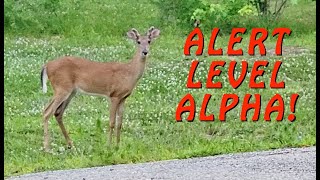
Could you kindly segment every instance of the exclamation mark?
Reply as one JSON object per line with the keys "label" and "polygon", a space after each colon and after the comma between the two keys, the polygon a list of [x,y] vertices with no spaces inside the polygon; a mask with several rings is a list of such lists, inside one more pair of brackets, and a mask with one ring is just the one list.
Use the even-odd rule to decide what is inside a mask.
{"label": "exclamation mark", "polygon": [[[295,108],[297,100],[299,96],[298,94],[293,94],[291,95],[290,108],[291,112],[293,113],[295,112]],[[296,118],[297,117],[293,114],[290,114],[288,117],[288,121],[289,119],[292,123]]]}

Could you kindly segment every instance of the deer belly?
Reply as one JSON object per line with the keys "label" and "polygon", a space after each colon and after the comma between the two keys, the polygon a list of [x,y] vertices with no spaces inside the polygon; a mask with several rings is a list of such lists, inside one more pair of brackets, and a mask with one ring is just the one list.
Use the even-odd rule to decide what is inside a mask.
{"label": "deer belly", "polygon": [[78,92],[89,95],[96,96],[101,96],[108,97],[108,95],[104,92],[95,91],[91,91],[81,88],[78,87],[77,90]]}

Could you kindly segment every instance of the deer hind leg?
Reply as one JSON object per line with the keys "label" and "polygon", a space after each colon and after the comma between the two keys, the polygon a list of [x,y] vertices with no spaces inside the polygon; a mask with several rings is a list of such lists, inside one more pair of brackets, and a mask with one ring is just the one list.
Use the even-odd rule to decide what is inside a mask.
{"label": "deer hind leg", "polygon": [[43,145],[44,143],[44,149],[45,151],[49,151],[50,147],[49,149],[49,138],[50,134],[49,136],[48,125],[48,121],[51,115],[51,108],[54,102],[55,102],[54,97],[49,104],[48,102],[48,104],[45,109],[43,113],[43,120],[44,136],[44,140]]}
{"label": "deer hind leg", "polygon": [[69,96],[67,99],[68,100],[63,101],[63,103],[58,107],[54,113],[54,115],[63,134],[66,140],[69,149],[73,147],[73,144],[71,138],[70,138],[66,129],[63,122],[63,115],[65,111],[65,110],[72,99],[76,93],[76,91],[73,91]]}
{"label": "deer hind leg", "polygon": [[56,94],[51,101],[47,106],[44,111],[43,113],[43,117],[44,135],[44,147],[45,151],[49,151],[50,149],[49,141],[50,135],[48,129],[48,122],[50,118],[52,115],[61,104],[69,97],[70,93],[54,93]]}
{"label": "deer hind leg", "polygon": [[116,113],[119,105],[119,101],[120,102],[118,98],[113,97],[114,98],[111,98],[110,116],[109,127],[109,145],[113,144],[112,143],[112,138],[113,132],[115,125]]}
{"label": "deer hind leg", "polygon": [[124,106],[125,99],[122,99],[117,110],[117,115],[116,130],[116,142],[118,146],[120,141],[120,136],[122,125],[122,120],[123,116]]}

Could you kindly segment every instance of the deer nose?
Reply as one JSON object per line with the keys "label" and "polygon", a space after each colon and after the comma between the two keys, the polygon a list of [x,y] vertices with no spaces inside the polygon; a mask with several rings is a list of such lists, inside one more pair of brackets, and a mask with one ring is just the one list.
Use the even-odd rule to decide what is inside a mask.
{"label": "deer nose", "polygon": [[141,52],[144,54],[142,55],[147,55],[149,53],[146,51]]}

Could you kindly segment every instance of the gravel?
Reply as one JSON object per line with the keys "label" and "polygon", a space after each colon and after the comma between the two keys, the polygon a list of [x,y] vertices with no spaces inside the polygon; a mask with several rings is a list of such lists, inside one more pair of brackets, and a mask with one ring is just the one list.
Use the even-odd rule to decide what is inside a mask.
{"label": "gravel", "polygon": [[316,179],[316,147],[309,147],[305,148],[289,148],[258,152],[240,153],[205,157],[180,160],[171,160],[155,162],[135,164],[125,164],[100,167],[77,169],[70,170],[50,171],[23,175],[9,178],[11,180],[17,179],[22,180],[27,179],[38,180],[69,179],[82,180],[129,179],[190,179],[195,180],[216,179],[220,180],[223,179],[234,180],[239,179],[246,180],[279,179],[283,180],[287,179],[293,180]]}

